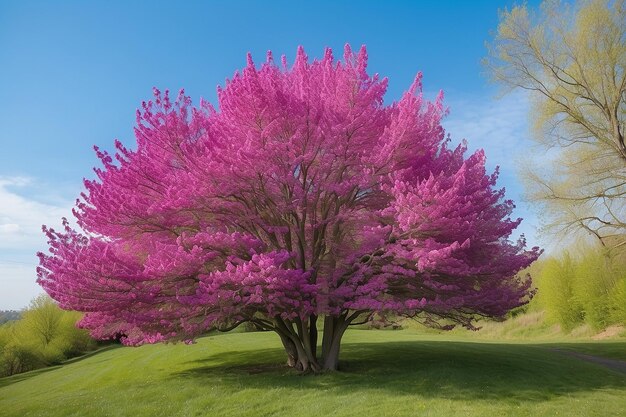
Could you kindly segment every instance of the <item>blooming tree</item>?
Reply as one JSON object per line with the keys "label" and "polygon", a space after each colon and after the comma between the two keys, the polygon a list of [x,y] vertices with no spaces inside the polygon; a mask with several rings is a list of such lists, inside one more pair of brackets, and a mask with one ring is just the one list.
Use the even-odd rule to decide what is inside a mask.
{"label": "blooming tree", "polygon": [[[498,317],[529,300],[530,279],[515,275],[539,256],[539,249],[526,250],[523,239],[514,244],[507,239],[522,219],[510,220],[513,202],[504,198],[504,190],[495,189],[497,174],[486,174],[483,150],[466,157],[465,143],[451,149],[440,120],[445,114],[441,94],[433,104],[421,98],[421,74],[398,102],[386,106],[383,102],[388,80],[366,73],[367,55],[364,47],[356,54],[346,45],[343,62],[335,60],[329,48],[322,59],[310,62],[301,47],[292,67],[274,63],[271,53],[258,69],[249,56],[246,68],[218,90],[218,110],[203,100],[197,108],[182,91],[173,102],[167,92],[159,92],[137,112],[136,150],[128,149],[117,140],[115,156],[95,148],[103,164],[95,180],[85,180],[85,189],[73,212],[82,231],[73,230],[65,219],[65,231],[43,228],[49,239],[50,254],[39,254],[38,282],[64,308],[87,312],[81,324],[97,338],[120,337],[125,344],[134,345],[170,340],[189,340],[212,329],[229,330],[245,321],[279,334],[291,365],[302,371],[337,368],[341,339],[348,326],[366,321],[374,314],[414,317],[428,325],[448,328],[457,324],[470,328],[477,317]],[[323,320],[321,349],[318,353],[318,321]]]}

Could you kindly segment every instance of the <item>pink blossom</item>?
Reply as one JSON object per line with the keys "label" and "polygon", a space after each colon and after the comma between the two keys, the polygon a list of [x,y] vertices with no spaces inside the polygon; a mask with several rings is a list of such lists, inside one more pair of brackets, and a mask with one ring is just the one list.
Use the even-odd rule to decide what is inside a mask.
{"label": "pink blossom", "polygon": [[301,326],[312,326],[320,314],[347,324],[373,312],[423,317],[429,325],[449,321],[470,327],[475,316],[500,316],[529,300],[530,278],[516,275],[538,257],[539,249],[526,250],[523,239],[515,244],[507,239],[522,220],[509,218],[514,206],[496,186],[497,173],[487,174],[483,150],[467,155],[465,143],[451,148],[440,120],[447,114],[441,93],[433,104],[422,97],[422,73],[397,103],[383,104],[388,79],[368,74],[366,48],[355,53],[346,45],[343,61],[335,61],[329,48],[321,59],[310,61],[301,47],[291,68],[275,65],[270,52],[265,63],[257,67],[248,55],[247,66],[218,89],[217,107],[203,101],[196,108],[182,90],[172,103],[168,91],[154,90],[154,100],[143,103],[137,114],[135,151],[116,141],[114,157],[95,147],[102,164],[78,201],[74,213],[82,231],[44,229],[49,239],[50,254],[39,254],[38,282],[64,308],[87,312],[81,324],[99,338],[120,337],[128,344],[153,343],[168,339],[188,341],[211,329],[227,329],[246,320],[289,337]]}

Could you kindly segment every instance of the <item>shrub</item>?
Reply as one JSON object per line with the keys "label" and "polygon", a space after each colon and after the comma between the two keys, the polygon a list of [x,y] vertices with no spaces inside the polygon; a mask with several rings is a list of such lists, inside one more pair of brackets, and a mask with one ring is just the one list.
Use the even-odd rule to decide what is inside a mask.
{"label": "shrub", "polygon": [[76,322],[82,317],[80,313],[61,310],[54,301],[44,295],[38,297],[32,301],[30,307],[24,311],[20,320],[0,326],[0,376],[5,376],[27,371],[41,367],[58,364],[69,358],[79,355],[96,347],[95,341],[91,339],[86,331],[76,327]]}
{"label": "shrub", "polygon": [[528,308],[528,312],[540,309],[545,310],[548,321],[558,323],[566,333],[586,322],[595,332],[613,324],[626,324],[626,252],[614,250],[608,251],[603,248],[584,246],[572,252],[566,252],[559,258],[554,257],[542,260],[534,265],[530,271],[538,293]]}
{"label": "shrub", "polygon": [[0,357],[0,376],[7,376],[39,368],[45,365],[40,354],[34,348],[16,342],[12,342],[5,346]]}
{"label": "shrub", "polygon": [[626,324],[626,266],[620,264],[620,268],[617,272],[617,281],[609,296],[609,315],[611,322],[615,323]]}
{"label": "shrub", "polygon": [[567,253],[562,260],[554,259],[547,260],[542,271],[541,284],[537,289],[542,295],[542,302],[546,311],[548,319],[560,324],[565,331],[569,331],[583,320],[582,311],[574,296],[574,270],[573,261]]}

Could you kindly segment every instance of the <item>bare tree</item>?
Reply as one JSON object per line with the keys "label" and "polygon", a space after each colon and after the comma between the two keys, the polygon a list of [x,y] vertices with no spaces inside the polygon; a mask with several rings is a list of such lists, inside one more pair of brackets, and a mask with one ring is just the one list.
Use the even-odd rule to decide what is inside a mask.
{"label": "bare tree", "polygon": [[493,79],[512,89],[523,89],[530,92],[535,136],[550,158],[534,156],[535,163],[529,161],[524,170],[530,199],[542,204],[551,217],[551,224],[566,232],[583,230],[598,238],[605,246],[617,246],[626,244],[626,146],[624,137],[626,113],[626,13],[625,0],[582,0],[572,4],[555,1],[545,1],[538,10],[533,10],[524,5],[500,12],[500,22],[493,42],[489,46],[489,55],[484,61]]}

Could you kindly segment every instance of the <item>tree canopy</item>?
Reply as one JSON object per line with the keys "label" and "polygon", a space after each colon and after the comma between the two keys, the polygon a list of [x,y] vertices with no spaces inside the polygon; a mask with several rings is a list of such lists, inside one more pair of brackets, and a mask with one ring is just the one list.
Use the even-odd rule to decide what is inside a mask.
{"label": "tree canopy", "polygon": [[[46,228],[51,254],[40,254],[39,283],[64,308],[87,312],[81,324],[97,338],[119,337],[130,346],[167,340],[189,340],[211,329],[228,330],[246,321],[279,334],[291,365],[301,370],[337,369],[341,338],[348,326],[367,320],[373,314],[411,316],[428,325],[449,328],[457,324],[471,328],[476,317],[498,317],[529,300],[530,278],[515,275],[539,256],[539,249],[526,250],[523,238],[514,244],[507,239],[522,220],[509,218],[514,205],[496,185],[497,173],[486,174],[483,150],[465,156],[466,144],[450,147],[440,120],[446,114],[441,93],[433,103],[422,98],[421,73],[399,101],[386,106],[383,101],[388,79],[368,74],[366,48],[355,53],[346,45],[343,61],[336,61],[328,48],[321,59],[310,62],[301,47],[292,66],[274,63],[271,52],[259,68],[248,55],[248,65],[218,90],[218,108],[202,100],[197,108],[182,90],[175,100],[159,91],[137,111],[136,150],[129,149],[117,140],[115,156],[95,148],[103,164],[95,180],[88,180],[74,212],[81,230],[73,230],[67,221],[62,232]],[[317,321],[323,316],[322,353],[317,353]]]}
{"label": "tree canopy", "polygon": [[580,0],[572,4],[555,1],[545,1],[538,12],[523,5],[501,13],[499,26],[486,63],[494,79],[513,89],[530,90],[533,103],[533,116],[538,140],[553,157],[540,165],[529,162],[525,171],[529,187],[529,196],[547,208],[546,214],[554,217],[554,224],[568,231],[583,230],[599,238],[603,244],[615,246],[626,243],[626,12],[625,0]]}

